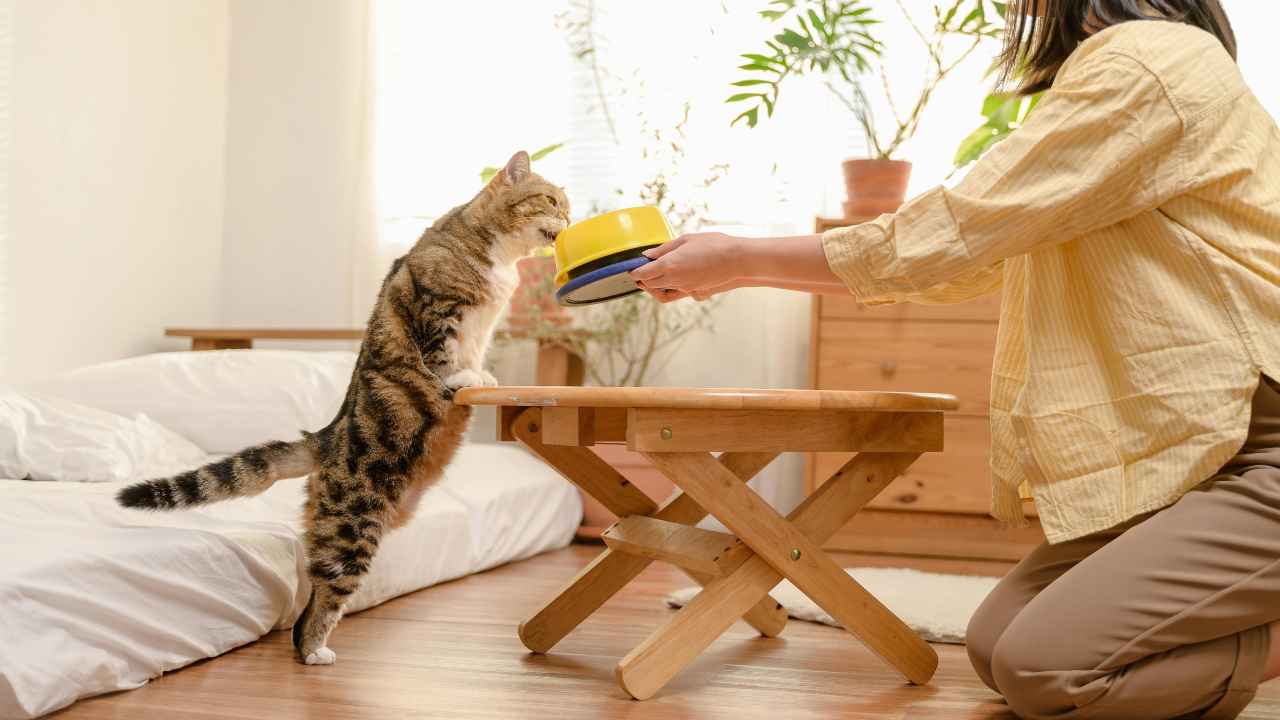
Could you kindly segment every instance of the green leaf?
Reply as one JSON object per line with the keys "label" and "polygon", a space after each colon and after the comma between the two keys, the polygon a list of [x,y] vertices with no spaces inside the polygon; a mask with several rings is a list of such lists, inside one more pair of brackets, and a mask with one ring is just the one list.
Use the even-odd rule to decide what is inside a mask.
{"label": "green leaf", "polygon": [[737,102],[757,97],[764,97],[764,95],[759,93],[741,93],[730,96],[725,102],[728,103]]}
{"label": "green leaf", "polygon": [[962,167],[976,161],[988,149],[998,141],[991,128],[984,126],[975,130],[961,142],[952,163],[957,167]]}
{"label": "green leaf", "polygon": [[[956,2],[948,11],[945,18],[941,19],[939,23],[942,27],[947,27],[956,14],[960,7],[961,2]],[[935,11],[938,9],[935,5]]]}
{"label": "green leaf", "polygon": [[811,8],[808,10],[808,14],[811,24],[814,29],[820,30],[826,27],[826,25],[816,11]]}
{"label": "green leaf", "polygon": [[733,82],[731,85],[737,87],[746,87],[771,84],[768,80],[751,78],[752,79],[746,79]]}
{"label": "green leaf", "polygon": [[984,100],[981,113],[985,117],[989,117],[995,114],[999,108],[1006,100],[1008,96],[1003,94],[989,94]]}
{"label": "green leaf", "polygon": [[499,168],[490,166],[483,168],[480,172],[480,176],[481,182],[487,184],[499,172]]}
{"label": "green leaf", "polygon": [[1025,119],[1040,100],[1042,95],[1023,97],[1005,94],[990,94],[983,101],[983,114],[987,121],[964,139],[958,148],[954,160],[955,167],[961,167],[975,161],[996,144],[1002,141],[1019,127],[1019,123]]}
{"label": "green leaf", "polygon": [[776,58],[758,54],[747,53],[740,56],[752,61],[753,63],[766,65],[766,66],[774,64],[785,65],[784,62]]}
{"label": "green leaf", "polygon": [[736,125],[741,120],[745,119],[748,126],[753,128],[757,125],[758,111],[758,107],[752,108],[740,114],[731,122],[731,126]]}
{"label": "green leaf", "polygon": [[1007,128],[1010,123],[1016,121],[1022,102],[1021,98],[1014,97],[1006,100],[989,119],[988,124],[997,128]]}
{"label": "green leaf", "polygon": [[798,16],[797,20],[806,38],[810,38],[814,35],[807,23],[804,16]]}
{"label": "green leaf", "polygon": [[541,148],[531,154],[530,159],[532,161],[537,161],[543,158],[561,148],[566,144],[563,142],[559,142]]}
{"label": "green leaf", "polygon": [[799,49],[803,49],[808,48],[810,44],[808,40],[792,29],[788,28],[782,33],[776,36],[775,39],[787,46]]}

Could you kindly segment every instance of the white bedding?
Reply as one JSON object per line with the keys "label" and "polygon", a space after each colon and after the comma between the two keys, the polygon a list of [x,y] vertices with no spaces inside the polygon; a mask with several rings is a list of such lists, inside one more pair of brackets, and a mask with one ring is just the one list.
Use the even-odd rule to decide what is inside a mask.
{"label": "white bedding", "polygon": [[[270,630],[290,627],[309,596],[300,541],[303,479],[280,481],[265,494],[181,512],[154,513],[126,510],[113,503],[119,482],[75,483],[0,479],[0,714],[0,718],[26,718],[45,714],[89,695],[137,687],[165,672],[253,641]],[[568,544],[581,515],[580,495],[558,474],[521,449],[510,445],[472,444],[463,447],[440,483],[424,497],[413,520],[384,539],[367,578],[348,606],[352,613],[405,593]]]}

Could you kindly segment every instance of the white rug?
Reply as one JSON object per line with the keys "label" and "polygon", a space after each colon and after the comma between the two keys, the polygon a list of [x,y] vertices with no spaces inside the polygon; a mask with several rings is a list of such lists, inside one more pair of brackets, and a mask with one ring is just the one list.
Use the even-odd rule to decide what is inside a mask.
{"label": "white rug", "polygon": [[[979,605],[997,583],[997,578],[928,573],[910,569],[894,568],[848,568],[847,572],[923,638],[931,642],[963,644],[968,621]],[[835,620],[788,581],[784,581],[772,590],[773,597],[783,604],[791,618],[839,626]],[[665,599],[669,606],[678,608],[690,601],[701,588],[693,587],[676,591]]]}

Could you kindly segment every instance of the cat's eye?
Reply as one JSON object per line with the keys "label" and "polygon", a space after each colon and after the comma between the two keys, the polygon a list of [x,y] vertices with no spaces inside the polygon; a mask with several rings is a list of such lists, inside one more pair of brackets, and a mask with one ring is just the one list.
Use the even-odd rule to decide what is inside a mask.
{"label": "cat's eye", "polygon": [[558,200],[554,196],[546,196],[550,202],[551,206],[557,208],[559,207]]}

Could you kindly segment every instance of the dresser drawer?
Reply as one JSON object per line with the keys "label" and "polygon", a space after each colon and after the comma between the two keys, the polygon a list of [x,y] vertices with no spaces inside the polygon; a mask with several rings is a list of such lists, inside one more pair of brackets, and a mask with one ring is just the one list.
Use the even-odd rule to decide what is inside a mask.
{"label": "dresser drawer", "polygon": [[984,323],[914,322],[887,322],[836,320],[823,320],[818,323],[817,345],[820,349],[814,366],[816,387],[820,389],[851,389],[950,393],[960,398],[959,414],[986,416],[988,409],[991,367],[997,325]]}
{"label": "dresser drawer", "polygon": [[[989,450],[990,438],[988,421],[984,418],[970,418],[947,416],[944,421],[945,451],[938,453],[926,453],[911,466],[906,474],[896,480],[873,500],[868,507],[882,509],[947,512],[986,515],[990,510]],[[815,453],[810,457],[811,471],[810,492],[836,472],[853,455],[845,453]]]}
{"label": "dresser drawer", "polygon": [[993,293],[964,303],[944,305],[929,305],[910,303],[900,303],[889,305],[866,306],[850,297],[834,296],[821,296],[814,301],[820,303],[819,314],[822,319],[899,320],[922,320],[988,322],[998,321],[1000,308],[1000,293]]}

